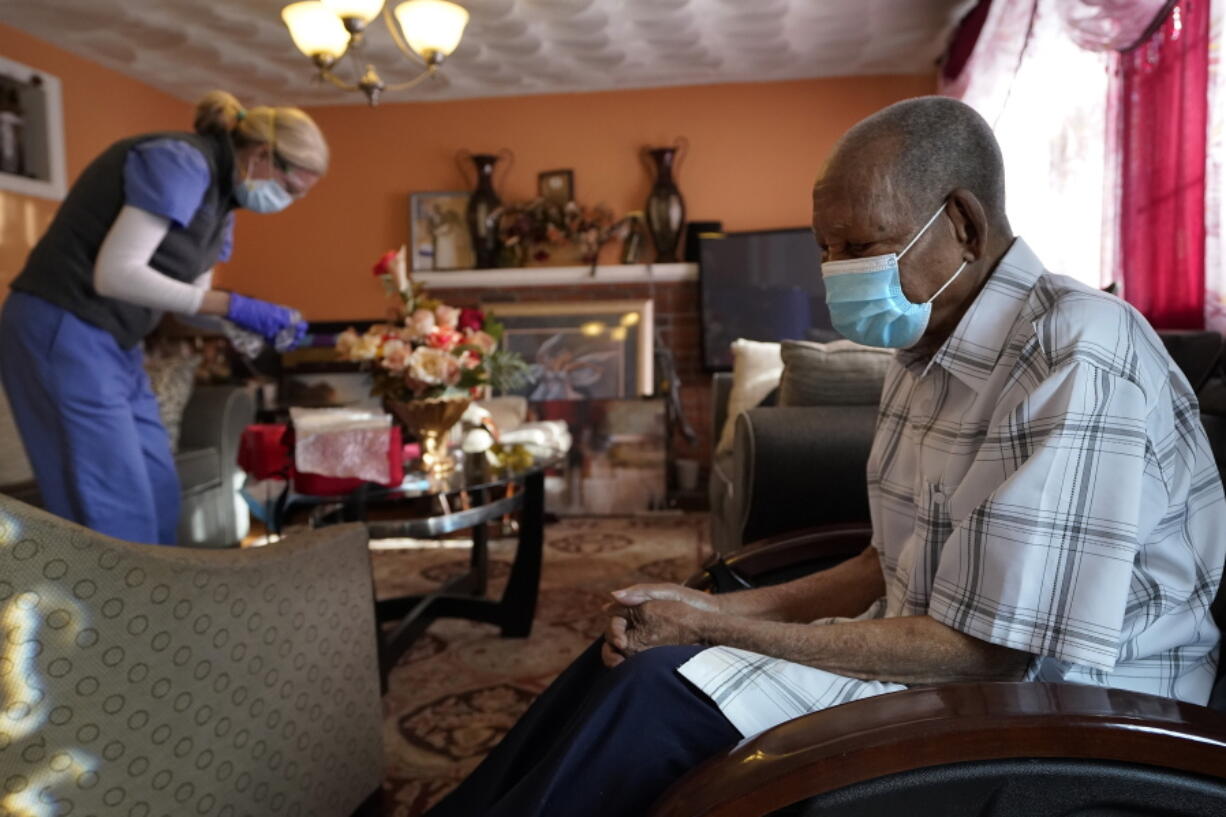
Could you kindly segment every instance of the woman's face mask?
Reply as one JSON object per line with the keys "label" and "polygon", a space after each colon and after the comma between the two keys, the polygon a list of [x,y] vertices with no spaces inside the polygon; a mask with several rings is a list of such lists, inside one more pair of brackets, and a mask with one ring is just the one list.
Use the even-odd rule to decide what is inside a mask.
{"label": "woman's face mask", "polygon": [[252,178],[251,164],[249,164],[246,176],[235,189],[234,196],[241,206],[253,212],[262,213],[274,213],[285,209],[294,201],[294,197],[279,182],[272,178],[256,179]]}
{"label": "woman's face mask", "polygon": [[945,201],[900,253],[822,262],[821,269],[826,289],[826,299],[835,329],[850,340],[868,346],[888,348],[905,348],[915,345],[926,331],[931,314],[933,301],[957,278],[967,265],[966,260],[931,298],[921,304],[911,303],[903,293],[898,262],[944,211]]}

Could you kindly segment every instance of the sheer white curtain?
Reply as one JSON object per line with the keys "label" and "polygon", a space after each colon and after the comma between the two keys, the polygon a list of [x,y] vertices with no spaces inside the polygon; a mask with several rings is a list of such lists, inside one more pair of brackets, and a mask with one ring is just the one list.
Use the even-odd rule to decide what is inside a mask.
{"label": "sheer white curtain", "polygon": [[1113,234],[1104,241],[1105,222],[1110,233],[1111,212],[1104,208],[1108,188],[1107,161],[1109,54],[1080,48],[1061,19],[1061,0],[994,0],[967,65],[956,79],[942,87],[942,92],[959,98],[976,108],[994,128],[1005,159],[1008,214],[1015,232],[1030,244],[1049,269],[1098,287],[1113,281],[1109,253],[1103,251],[1113,243]]}

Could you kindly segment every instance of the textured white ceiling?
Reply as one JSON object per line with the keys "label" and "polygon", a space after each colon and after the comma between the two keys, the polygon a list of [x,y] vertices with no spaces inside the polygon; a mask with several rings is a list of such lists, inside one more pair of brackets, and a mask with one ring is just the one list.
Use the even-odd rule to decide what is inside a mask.
{"label": "textured white ceiling", "polygon": [[[384,102],[429,100],[850,75],[930,72],[954,24],[975,0],[459,0],[472,14],[460,47],[444,65],[440,77],[413,90],[385,95]],[[316,80],[313,67],[294,47],[278,13],[290,0],[0,0],[0,21],[190,101],[211,88],[225,88],[250,101],[306,105],[364,102],[360,94],[345,94]],[[374,63],[387,83],[413,77],[415,67],[397,51],[381,20],[368,33],[365,61]]]}

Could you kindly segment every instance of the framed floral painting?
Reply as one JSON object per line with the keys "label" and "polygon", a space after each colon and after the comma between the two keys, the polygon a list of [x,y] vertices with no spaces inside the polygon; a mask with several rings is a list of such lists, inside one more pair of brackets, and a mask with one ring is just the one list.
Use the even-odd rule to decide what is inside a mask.
{"label": "framed floral painting", "polygon": [[634,300],[561,302],[489,303],[482,306],[504,326],[503,343],[505,348],[522,356],[530,366],[529,382],[515,392],[534,402],[564,400],[603,400],[644,396],[653,393],[653,309],[651,299]]}

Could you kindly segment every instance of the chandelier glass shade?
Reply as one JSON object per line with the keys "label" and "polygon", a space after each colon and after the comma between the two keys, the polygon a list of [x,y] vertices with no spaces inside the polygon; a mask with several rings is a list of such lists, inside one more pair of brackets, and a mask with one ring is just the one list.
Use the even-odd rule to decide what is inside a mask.
{"label": "chandelier glass shade", "polygon": [[[441,63],[458,47],[470,15],[464,8],[447,0],[406,0],[395,7],[394,17],[383,0],[305,0],[284,7],[281,15],[296,47],[314,62],[321,78],[342,89],[363,91],[372,107],[383,92],[410,88],[437,74]],[[407,56],[425,66],[420,74],[407,82],[390,85],[384,83],[372,64],[367,63],[358,81],[350,84],[335,74],[334,67],[346,54],[359,63],[366,27],[381,13],[396,46]]]}

